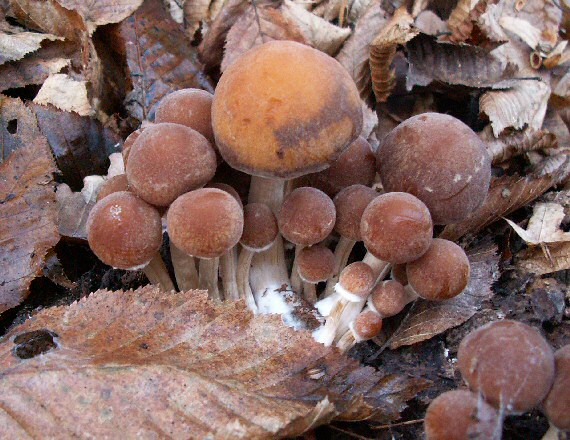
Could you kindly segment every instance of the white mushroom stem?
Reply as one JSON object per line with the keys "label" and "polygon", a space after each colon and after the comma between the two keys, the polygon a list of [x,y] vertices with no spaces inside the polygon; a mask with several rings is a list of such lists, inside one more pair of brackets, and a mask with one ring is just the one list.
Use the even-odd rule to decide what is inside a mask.
{"label": "white mushroom stem", "polygon": [[218,280],[219,258],[206,259],[202,258],[199,261],[199,285],[200,289],[207,290],[209,298],[219,301],[224,301],[218,286]]}
{"label": "white mushroom stem", "polygon": [[375,275],[376,279],[376,283],[384,279],[390,271],[391,267],[390,263],[384,261],[377,258],[368,251],[362,261],[363,262],[369,265]]}
{"label": "white mushroom stem", "polygon": [[291,272],[291,285],[294,291],[301,294],[303,289],[303,282],[299,274],[298,269],[298,261],[299,253],[303,250],[304,246],[300,245],[295,245],[295,255],[293,264]]}
{"label": "white mushroom stem", "polygon": [[326,298],[334,293],[334,287],[338,281],[341,273],[344,268],[347,264],[348,260],[356,241],[346,238],[341,236],[341,237],[336,246],[334,254],[335,258],[335,265],[333,275],[327,282],[325,290],[323,294],[322,298]]}
{"label": "white mushroom stem", "polygon": [[199,280],[198,273],[196,266],[195,258],[188,255],[177,247],[170,240],[170,248],[171,258],[174,269],[176,280],[180,291],[186,291],[196,289],[199,287]]}
{"label": "white mushroom stem", "polygon": [[222,280],[223,292],[224,298],[228,300],[235,300],[239,299],[239,295],[237,283],[237,246],[235,246],[225,254],[220,257],[220,275]]}
{"label": "white mushroom stem", "polygon": [[257,314],[258,310],[251,288],[249,278],[252,259],[255,253],[251,250],[243,247],[239,255],[237,273],[237,281],[239,297],[244,299],[249,309]]}
{"label": "white mushroom stem", "polygon": [[176,290],[164,263],[159,252],[153,258],[142,270],[144,272],[151,284],[159,286],[162,290],[167,291],[171,291]]}
{"label": "white mushroom stem", "polygon": [[[336,347],[343,353],[344,353],[354,346],[357,343],[364,341],[365,339],[361,338],[354,330],[354,319],[350,322],[348,330],[346,330],[338,340]],[[382,318],[386,318],[382,314],[378,313],[369,300],[366,306],[362,311],[362,313],[369,311],[373,312]]]}

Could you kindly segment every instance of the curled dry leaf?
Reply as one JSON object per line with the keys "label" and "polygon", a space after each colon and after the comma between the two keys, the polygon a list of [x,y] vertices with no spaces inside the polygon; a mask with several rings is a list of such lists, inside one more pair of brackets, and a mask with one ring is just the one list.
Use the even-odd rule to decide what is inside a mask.
{"label": "curled dry leaf", "polygon": [[557,203],[537,203],[533,209],[533,213],[528,223],[526,230],[522,228],[510,220],[506,220],[515,231],[527,244],[534,245],[548,244],[553,243],[570,242],[570,232],[564,232],[561,228],[561,224],[565,217],[564,207]]}
{"label": "curled dry leaf", "polygon": [[437,302],[422,300],[417,300],[390,339],[390,348],[395,349],[402,346],[414,344],[431,338],[465,322],[473,316],[480,309],[483,302],[493,297],[492,285],[499,277],[497,246],[492,243],[486,242],[467,252],[471,267],[469,283],[464,292],[450,300]]}
{"label": "curled dry leaf", "polygon": [[34,52],[39,49],[45,40],[50,41],[61,40],[64,38],[49,34],[43,34],[31,32],[22,32],[10,33],[0,32],[0,65],[10,61],[20,60],[21,59],[28,54]]}
{"label": "curled dry leaf", "polygon": [[550,94],[550,86],[541,80],[520,80],[515,83],[511,90],[496,90],[488,91],[481,96],[480,101],[480,108],[481,112],[486,114],[490,119],[494,134],[497,138],[506,128],[512,128],[520,130],[526,127],[535,130],[540,130],[544,119]]}
{"label": "curled dry leaf", "polygon": [[160,1],[146,0],[136,12],[119,24],[111,43],[121,57],[127,57],[127,75],[130,79],[130,89],[124,102],[130,115],[139,120],[153,119],[155,107],[164,96],[173,91],[184,88],[198,88],[213,91],[212,83],[204,76],[202,65],[197,58],[196,50],[191,46],[180,26],[168,15]]}
{"label": "curled dry leaf", "polygon": [[449,41],[455,43],[465,42],[470,39],[476,22],[480,15],[485,12],[488,4],[494,0],[459,0],[450,15],[447,21],[447,24],[451,34],[442,38],[442,40]]}
{"label": "curled dry leaf", "polygon": [[380,32],[373,41],[370,46],[370,64],[372,80],[372,86],[377,102],[385,102],[390,94],[395,85],[395,75],[391,65],[398,46],[403,45],[416,36],[419,32],[413,25],[414,20],[404,7],[396,11],[392,18]]}
{"label": "curled dry leaf", "polygon": [[10,332],[1,344],[0,377],[4,432],[17,438],[23,431],[32,436],[55,437],[80,435],[101,438],[121,432],[126,438],[158,436],[174,438],[238,438],[257,439],[295,436],[333,419],[358,420],[369,418],[388,420],[396,418],[408,399],[425,387],[425,381],[384,374],[365,367],[333,350],[315,342],[309,333],[286,328],[277,316],[254,316],[242,302],[213,303],[207,300],[205,292],[193,291],[168,295],[150,286],[134,291],[120,292],[98,291],[73,305],[44,310]]}
{"label": "curled dry leaf", "polygon": [[28,85],[37,85],[42,84],[49,76],[59,72],[70,64],[70,59],[58,57],[49,58],[45,59],[41,51],[39,57],[35,54],[22,60],[17,63],[8,63],[0,67],[0,92],[10,89],[24,87]]}
{"label": "curled dry leaf", "polygon": [[183,10],[183,19],[187,35],[192,38],[198,29],[202,21],[208,18],[210,5],[213,0],[190,0],[184,2],[182,12]]}
{"label": "curled dry leaf", "polygon": [[33,101],[34,103],[44,105],[50,104],[59,109],[69,112],[74,112],[82,116],[88,116],[94,114],[94,109],[92,108],[88,98],[87,85],[87,81],[79,81],[75,80],[66,74],[54,74],[47,78]]}
{"label": "curled dry leaf", "polygon": [[447,31],[446,23],[436,14],[432,11],[428,10],[424,10],[417,16],[415,22],[415,26],[423,33],[427,35],[431,35],[436,36]]}
{"label": "curled dry leaf", "polygon": [[0,168],[0,253],[0,313],[17,305],[28,296],[30,284],[35,277],[41,275],[46,255],[59,241],[56,223],[56,211],[53,176],[56,169],[47,141],[38,128],[34,115],[20,100],[0,96],[0,125],[2,153]]}
{"label": "curled dry leaf", "polygon": [[517,255],[515,266],[520,270],[536,274],[537,276],[570,269],[570,242],[563,243],[558,243],[541,247],[535,247],[526,249]]}
{"label": "curled dry leaf", "polygon": [[356,24],[355,30],[343,46],[336,58],[350,74],[357,86],[363,100],[369,102],[372,97],[370,65],[369,63],[370,53],[370,44],[376,36],[379,29],[383,28],[387,21],[386,13],[381,7],[379,1],[373,0]]}

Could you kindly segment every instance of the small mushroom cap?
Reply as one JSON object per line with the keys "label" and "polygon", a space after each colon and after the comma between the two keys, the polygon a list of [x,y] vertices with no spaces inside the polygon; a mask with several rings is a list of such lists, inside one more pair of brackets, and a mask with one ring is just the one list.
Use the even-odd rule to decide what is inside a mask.
{"label": "small mushroom cap", "polygon": [[272,211],[267,205],[260,203],[250,203],[243,208],[244,212],[244,225],[240,243],[246,248],[253,251],[261,251],[271,246],[275,240],[279,232],[276,218]]}
{"label": "small mushroom cap", "polygon": [[365,299],[368,295],[373,287],[376,280],[373,270],[366,263],[360,262],[354,262],[345,267],[340,274],[339,281],[335,289],[341,292],[345,292],[356,297],[359,299]]}
{"label": "small mushroom cap", "polygon": [[442,394],[432,401],[427,410],[424,421],[426,440],[466,440],[470,439],[493,440],[500,440],[502,427],[497,411],[474,393],[467,390],[452,390]]}
{"label": "small mushroom cap", "polygon": [[213,177],[216,167],[216,158],[215,153],[208,141],[198,132],[186,126],[170,123],[162,123],[153,125],[145,129],[132,146],[127,165],[126,172],[130,187],[132,191],[149,203],[159,206],[167,206],[175,200],[180,195],[204,185]]}
{"label": "small mushroom cap", "polygon": [[161,101],[156,109],[155,118],[156,123],[170,122],[187,126],[197,131],[201,134],[214,146],[214,138],[211,120],[211,110],[213,94],[201,89],[181,89],[173,92],[165,96]]}
{"label": "small mushroom cap", "polygon": [[401,283],[393,280],[387,280],[376,285],[373,289],[370,295],[369,302],[370,307],[383,317],[391,317],[401,312],[407,303],[407,295]]}
{"label": "small mushroom cap", "polygon": [[278,215],[278,219],[279,229],[282,235],[289,241],[297,245],[310,246],[324,240],[332,231],[335,223],[336,215],[336,211],[334,203],[326,194],[319,190],[311,187],[302,187],[296,189],[289,194],[284,200]]}
{"label": "small mushroom cap", "polygon": [[367,250],[378,259],[395,264],[403,263],[415,260],[424,254],[428,249],[432,241],[433,231],[433,226],[430,214],[426,206],[418,199],[411,194],[403,193],[387,193],[377,197],[368,205],[363,214],[360,228],[362,239]]}
{"label": "small mushroom cap", "polygon": [[554,353],[555,361],[555,373],[554,382],[550,391],[543,403],[544,411],[550,422],[560,430],[570,431],[570,345],[566,345],[558,350]]}
{"label": "small mushroom cap", "polygon": [[157,210],[130,192],[123,191],[111,194],[96,203],[90,212],[87,222],[87,237],[90,247],[101,261],[115,268],[131,270],[146,266],[159,250],[162,242],[162,234],[161,217]]}
{"label": "small mushroom cap", "polygon": [[555,364],[553,351],[545,339],[534,328],[516,321],[504,320],[489,323],[469,333],[461,342],[458,352],[458,366],[463,377],[472,390],[480,392],[487,402],[497,408],[503,407],[507,412],[524,412],[530,410],[542,401],[550,389],[554,380]]}
{"label": "small mushroom cap", "polygon": [[435,113],[424,113],[405,120],[387,135],[377,151],[377,169],[384,187],[388,191],[402,191],[411,193],[423,201],[429,209],[435,224],[445,224],[458,222],[466,218],[483,203],[487,194],[491,177],[491,162],[483,141],[465,124],[452,116]]}
{"label": "small mushroom cap", "polygon": [[371,201],[379,195],[376,191],[369,187],[357,184],[342,189],[335,197],[333,201],[336,208],[336,221],[334,229],[338,233],[343,237],[356,241],[361,241],[360,225],[364,211]]}
{"label": "small mushroom cap", "polygon": [[125,140],[123,144],[122,150],[122,154],[125,168],[126,168],[128,162],[128,158],[130,153],[131,148],[134,143],[138,138],[144,129],[145,128],[139,128],[130,134]]}
{"label": "small mushroom cap", "polygon": [[407,286],[408,282],[406,270],[406,264],[397,264],[392,266],[391,272],[391,276],[393,280],[397,281],[403,285],[403,286]]}
{"label": "small mushroom cap", "polygon": [[324,169],[339,156],[344,149],[357,138],[362,128],[362,108],[357,88],[347,71],[333,58],[311,47],[292,41],[272,41],[253,48],[241,56],[226,69],[218,82],[212,106],[212,122],[217,145],[222,156],[233,168],[258,176],[273,178],[292,178]]}
{"label": "small mushroom cap", "polygon": [[310,186],[320,189],[332,198],[344,188],[357,184],[367,186],[372,185],[376,174],[376,158],[371,146],[362,136],[359,136],[328,168],[322,171],[308,175]]}
{"label": "small mushroom cap", "polygon": [[298,271],[300,276],[303,281],[314,284],[325,281],[333,275],[335,262],[335,257],[331,250],[324,246],[320,245],[316,245],[306,248],[304,248],[298,253],[297,258]]}
{"label": "small mushroom cap", "polygon": [[167,228],[170,238],[175,245],[189,255],[201,258],[218,258],[238,243],[242,234],[244,223],[243,211],[233,196],[223,190],[212,188],[201,188],[187,193],[177,198],[170,207],[167,214]]}
{"label": "small mushroom cap", "polygon": [[123,191],[128,191],[129,187],[127,178],[125,174],[120,174],[112,177],[104,182],[99,189],[96,200],[98,201],[111,194],[116,192]]}
{"label": "small mushroom cap", "polygon": [[433,301],[450,299],[460,294],[468,284],[470,273],[470,263],[463,249],[453,242],[442,239],[434,239],[427,252],[418,259],[407,264],[406,269],[408,283],[420,297]]}
{"label": "small mushroom cap", "polygon": [[354,334],[357,341],[362,341],[371,339],[378,335],[382,328],[382,318],[376,313],[370,310],[365,310],[358,314],[354,321],[350,326]]}

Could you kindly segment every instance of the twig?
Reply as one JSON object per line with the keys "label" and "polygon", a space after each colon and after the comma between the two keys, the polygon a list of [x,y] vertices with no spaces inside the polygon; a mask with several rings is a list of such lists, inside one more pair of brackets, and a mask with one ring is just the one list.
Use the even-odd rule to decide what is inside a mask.
{"label": "twig", "polygon": [[379,430],[395,428],[395,427],[411,425],[421,423],[423,423],[424,419],[414,419],[416,420],[411,420],[403,422],[392,424],[379,425],[375,426],[371,426],[371,429]]}
{"label": "twig", "polygon": [[357,434],[353,433],[349,431],[344,430],[334,425],[329,425],[329,427],[333,429],[348,435],[355,438],[362,440],[374,440],[374,439],[367,437],[361,436]]}

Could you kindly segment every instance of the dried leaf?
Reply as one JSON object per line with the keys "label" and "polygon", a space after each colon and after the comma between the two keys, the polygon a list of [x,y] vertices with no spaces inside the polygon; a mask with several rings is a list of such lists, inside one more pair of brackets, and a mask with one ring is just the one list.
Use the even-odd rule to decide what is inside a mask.
{"label": "dried leaf", "polygon": [[512,76],[514,72],[513,66],[505,64],[482,48],[476,46],[458,45],[447,43],[438,43],[435,38],[429,36],[421,35],[407,43],[406,48],[408,53],[409,69],[407,77],[407,87],[409,91],[415,86],[427,86],[433,82],[477,88],[485,88],[496,87],[498,83]]}
{"label": "dried leaf", "polygon": [[185,24],[185,28],[187,33],[191,38],[195,33],[199,27],[201,22],[208,17],[211,0],[191,0],[184,2],[183,11],[183,17]]}
{"label": "dried leaf", "polygon": [[420,299],[416,301],[394,334],[390,337],[390,348],[394,349],[406,345],[411,345],[431,338],[449,329],[465,322],[473,316],[481,307],[482,302],[493,297],[494,293],[491,289],[492,284],[499,279],[497,246],[491,243],[484,243],[469,251],[468,255],[471,266],[470,280],[464,292],[450,300],[438,302],[422,300]]}
{"label": "dried leaf", "polygon": [[447,31],[446,23],[437,16],[434,12],[429,10],[425,10],[420,13],[416,18],[415,25],[423,34],[436,36],[442,33]]}
{"label": "dried leaf", "polygon": [[20,60],[26,55],[37,50],[41,47],[43,41],[47,40],[49,41],[62,40],[62,38],[51,34],[42,34],[31,32],[25,32],[9,33],[0,32],[0,65],[10,61]]}
{"label": "dried leaf", "polygon": [[355,420],[370,418],[389,420],[397,417],[408,399],[425,386],[425,381],[376,372],[314,341],[309,333],[286,328],[277,316],[255,316],[240,302],[215,303],[208,301],[204,292],[193,291],[167,295],[155,288],[147,287],[135,291],[119,292],[99,291],[70,306],[44,310],[10,332],[1,345],[0,365],[1,401],[8,436],[17,436],[24,430],[29,435],[45,437],[80,435],[94,437],[112,437],[119,432],[127,438],[158,436],[174,438],[241,438],[256,439],[295,436],[335,418]]}
{"label": "dried leaf", "polygon": [[548,100],[550,93],[550,87],[545,82],[538,80],[521,80],[516,83],[511,90],[497,90],[489,91],[483,94],[480,99],[480,106],[481,112],[486,114],[489,118],[491,122],[494,134],[497,138],[506,128],[512,128],[520,130],[526,127],[535,130],[540,130],[545,116]]}
{"label": "dried leaf", "polygon": [[531,49],[536,49],[539,45],[541,37],[541,31],[524,19],[507,16],[499,17],[499,24],[506,30],[516,35],[526,43]]}
{"label": "dried leaf", "polygon": [[187,40],[183,31],[170,17],[159,1],[146,0],[136,12],[118,25],[117,34],[112,46],[120,52],[118,56],[126,56],[127,64],[127,74],[131,82],[131,89],[126,98],[125,104],[130,115],[139,120],[153,119],[155,107],[164,96],[173,91],[184,88],[201,88],[213,92],[213,87],[202,71],[202,66],[197,59],[196,51]]}
{"label": "dried leaf", "polygon": [[482,206],[478,209],[465,221],[447,226],[439,237],[455,241],[467,233],[474,234],[486,226],[507,215],[534,200],[554,185],[556,185],[567,172],[564,166],[550,174],[538,176],[531,174],[524,177],[518,175],[498,177],[492,180],[488,195]]}
{"label": "dried leaf", "polygon": [[472,12],[484,5],[486,8],[486,0],[459,0],[450,15],[447,21],[448,28],[452,32],[448,39],[450,42],[462,42],[467,40],[471,34],[473,27]]}
{"label": "dried leaf", "polygon": [[373,0],[358,21],[354,31],[350,37],[349,37],[336,58],[340,63],[349,73],[357,85],[360,95],[363,100],[368,102],[372,96],[370,66],[369,62],[370,52],[370,44],[374,39],[380,29],[385,26],[387,21],[386,14],[382,8],[378,0]]}
{"label": "dried leaf", "polygon": [[70,63],[70,59],[60,58],[59,57],[46,59],[41,54],[38,56],[27,57],[17,63],[8,63],[0,67],[0,92],[10,89],[23,87],[33,84],[41,84],[51,75],[60,72],[63,68],[68,67]]}
{"label": "dried leaf", "polygon": [[390,94],[395,85],[395,77],[394,70],[390,67],[396,52],[397,47],[406,43],[415,37],[419,32],[413,25],[414,20],[405,8],[400,8],[372,42],[370,48],[370,64],[372,80],[372,86],[377,102],[385,102]]}
{"label": "dried leaf", "polygon": [[59,240],[56,223],[56,208],[55,204],[53,174],[56,169],[47,141],[38,128],[33,113],[19,100],[0,96],[0,143],[3,163],[0,164],[0,244],[0,258],[2,269],[0,273],[0,313],[17,305],[28,296],[30,284],[34,278],[41,274],[47,252],[56,245]]}
{"label": "dried leaf", "polygon": [[510,220],[506,219],[509,224],[515,231],[527,244],[534,245],[565,242],[570,242],[570,232],[565,232],[560,228],[561,224],[565,217],[564,208],[560,204],[554,203],[537,203],[533,209],[533,213],[528,223],[526,230],[522,228]]}
{"label": "dried leaf", "polygon": [[94,115],[94,109],[92,108],[88,98],[87,85],[86,81],[77,81],[65,74],[54,74],[47,78],[38,93],[34,99],[34,103],[44,105],[50,104],[61,110],[70,112],[74,112],[82,116]]}
{"label": "dried leaf", "polygon": [[565,242],[546,246],[544,248],[538,247],[526,249],[517,255],[517,261],[515,265],[518,269],[538,275],[538,276],[551,273],[570,269],[570,242]]}
{"label": "dried leaf", "polygon": [[60,5],[67,9],[76,11],[83,19],[90,34],[94,32],[97,27],[102,25],[120,22],[129,16],[141,6],[143,0],[92,0],[87,2],[83,0],[56,0]]}
{"label": "dried leaf", "polygon": [[262,3],[256,2],[257,6],[252,5],[248,7],[241,17],[237,20],[228,33],[221,69],[223,71],[246,51],[254,47],[269,41],[276,40],[288,40],[297,41],[303,43],[308,43],[300,28],[296,24],[281,8],[282,0],[273,0]]}

